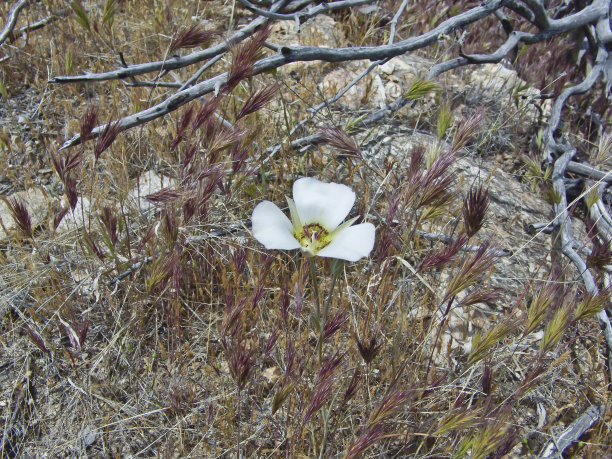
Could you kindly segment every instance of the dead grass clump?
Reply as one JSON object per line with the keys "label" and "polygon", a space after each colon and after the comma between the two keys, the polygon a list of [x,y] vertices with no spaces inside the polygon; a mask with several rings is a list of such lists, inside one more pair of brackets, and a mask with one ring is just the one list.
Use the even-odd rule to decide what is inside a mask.
{"label": "dead grass clump", "polygon": [[[281,142],[317,96],[316,80],[296,83],[284,75],[251,76],[253,61],[266,52],[267,28],[233,48],[230,56],[207,71],[228,70],[228,81],[214,93],[161,120],[122,134],[112,122],[97,139],[90,139],[93,127],[128,109],[139,110],[166,96],[169,85],[190,78],[187,69],[109,85],[47,86],[23,57],[30,52],[59,74],[107,68],[118,55],[127,62],[146,62],[216,41],[227,32],[229,14],[246,15],[218,2],[190,5],[176,1],[156,3],[147,11],[143,2],[108,2],[100,9],[75,0],[66,16],[40,34],[31,36],[20,53],[0,68],[3,83],[10,95],[23,91],[22,81],[8,71],[23,64],[24,80],[53,101],[29,113],[38,128],[22,135],[38,143],[40,160],[50,171],[41,186],[50,199],[48,221],[36,221],[25,202],[7,200],[16,229],[2,242],[0,315],[2,455],[9,457],[47,455],[225,457],[336,457],[437,456],[486,457],[523,456],[538,452],[558,423],[567,424],[588,403],[606,404],[608,395],[600,341],[592,317],[609,303],[609,289],[593,298],[577,288],[569,268],[560,277],[534,278],[510,298],[489,281],[498,266],[499,250],[481,236],[492,208],[486,177],[461,196],[455,164],[466,148],[486,146],[492,130],[482,109],[455,121],[449,103],[435,85],[416,84],[411,95],[417,112],[423,97],[433,94],[442,110],[417,116],[439,133],[433,144],[411,146],[409,164],[389,156],[381,160],[363,146],[374,131],[362,133],[332,110],[315,119],[325,145],[294,152],[284,144],[271,155],[269,147]],[[280,203],[300,175],[344,183],[356,190],[357,202],[349,218],[376,223],[376,244],[369,259],[344,264],[295,252],[266,251],[248,233],[253,206],[265,199]],[[352,43],[372,44],[388,38],[380,29],[389,8],[383,2],[377,14],[338,14]],[[411,2],[397,33],[414,33],[459,8],[452,2],[442,2],[438,9]],[[574,453],[588,456],[603,452],[611,434],[603,422]],[[588,264],[604,270],[610,257],[608,245],[598,244]],[[58,152],[59,137],[80,131],[84,144]],[[15,187],[33,184],[37,171],[24,169]],[[451,331],[458,326],[470,327],[469,339],[459,343]],[[65,2],[50,0],[43,8],[52,14],[66,8]],[[18,152],[11,146],[1,167],[8,171]],[[191,25],[191,14],[216,25]],[[482,310],[488,319],[479,325],[470,318]]]}

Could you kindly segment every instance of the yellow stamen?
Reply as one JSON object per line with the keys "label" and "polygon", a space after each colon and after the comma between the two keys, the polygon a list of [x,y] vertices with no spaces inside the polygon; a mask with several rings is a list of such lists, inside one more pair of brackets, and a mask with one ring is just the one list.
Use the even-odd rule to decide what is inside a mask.
{"label": "yellow stamen", "polygon": [[311,254],[314,254],[329,244],[331,240],[329,232],[321,225],[317,223],[311,223],[306,225],[305,225],[298,231],[294,235],[303,247],[305,251]]}

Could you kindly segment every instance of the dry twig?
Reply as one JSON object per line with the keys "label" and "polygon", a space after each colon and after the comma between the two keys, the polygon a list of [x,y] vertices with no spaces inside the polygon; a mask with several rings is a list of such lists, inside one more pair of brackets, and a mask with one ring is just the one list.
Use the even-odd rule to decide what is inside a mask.
{"label": "dry twig", "polygon": [[19,0],[10,8],[6,22],[3,28],[0,32],[0,44],[1,46],[13,31],[16,24],[19,13],[27,4],[27,0]]}

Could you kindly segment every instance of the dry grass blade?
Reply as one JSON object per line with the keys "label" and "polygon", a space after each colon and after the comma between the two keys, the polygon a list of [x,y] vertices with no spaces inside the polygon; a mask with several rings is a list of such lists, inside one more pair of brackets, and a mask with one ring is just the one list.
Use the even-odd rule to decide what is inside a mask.
{"label": "dry grass blade", "polygon": [[23,327],[31,341],[44,353],[51,356],[51,352],[50,351],[45,344],[44,341],[38,333],[33,330],[26,322]]}
{"label": "dry grass blade", "polygon": [[94,147],[94,156],[97,161],[103,152],[110,147],[115,140],[120,131],[118,123],[108,123],[102,132],[96,140]]}
{"label": "dry grass blade", "polygon": [[471,428],[479,422],[481,414],[478,410],[468,410],[462,409],[448,413],[441,419],[437,428],[434,433],[434,435],[444,435],[450,432],[460,430]]}
{"label": "dry grass blade", "polygon": [[575,320],[579,320],[596,315],[600,311],[607,307],[610,302],[612,292],[610,287],[598,291],[600,292],[595,296],[585,292],[583,299],[578,304],[575,311]]}
{"label": "dry grass blade", "polygon": [[488,191],[481,186],[476,187],[472,187],[464,201],[462,212],[463,213],[464,229],[469,239],[473,236],[482,228],[489,203]]}
{"label": "dry grass blade", "polygon": [[453,261],[460,250],[468,241],[468,237],[464,234],[460,234],[457,238],[442,249],[429,252],[421,262],[418,267],[418,272],[425,272],[429,270],[446,266]]}
{"label": "dry grass blade", "polygon": [[244,389],[247,383],[249,382],[254,363],[253,356],[253,350],[246,349],[243,345],[234,343],[230,344],[224,341],[223,344],[225,352],[227,356],[230,373],[236,384],[240,390]]}
{"label": "dry grass blade", "polygon": [[80,134],[83,142],[86,142],[89,138],[93,129],[97,126],[98,122],[98,111],[95,106],[89,106],[81,120],[80,127]]}
{"label": "dry grass blade", "polygon": [[479,125],[484,118],[485,113],[482,109],[478,111],[459,126],[454,136],[451,151],[455,152],[460,150],[467,145],[477,131]]}
{"label": "dry grass blade", "polygon": [[586,257],[587,267],[592,268],[605,269],[606,266],[612,265],[612,252],[611,243],[612,241],[608,240],[602,243],[596,239],[594,242],[592,252]]}
{"label": "dry grass blade", "polygon": [[490,349],[499,344],[502,340],[513,332],[517,327],[517,321],[511,317],[496,325],[485,334],[475,333],[472,340],[472,349],[468,358],[468,363],[473,364],[485,358],[489,353]]}
{"label": "dry grass blade", "polygon": [[144,198],[153,203],[158,204],[164,204],[169,202],[174,201],[182,197],[184,193],[178,190],[170,188],[165,188],[153,193],[146,196]]}
{"label": "dry grass blade", "polygon": [[445,298],[453,298],[459,293],[474,285],[480,279],[485,276],[492,266],[495,260],[492,250],[487,244],[483,244],[475,254],[465,260],[453,278],[449,282],[446,288]]}
{"label": "dry grass blade", "polygon": [[263,27],[247,42],[238,46],[232,50],[232,61],[227,76],[226,82],[221,89],[222,92],[229,92],[233,90],[239,82],[247,78],[251,75],[255,61],[259,58],[264,44],[269,36],[270,32],[269,28]]}
{"label": "dry grass blade", "polygon": [[366,364],[371,363],[378,354],[382,346],[382,345],[377,343],[377,339],[376,335],[371,336],[368,340],[360,340],[355,334],[354,338],[357,344],[358,349],[361,356]]}
{"label": "dry grass blade", "polygon": [[320,131],[322,137],[322,141],[329,144],[338,151],[339,155],[350,156],[350,157],[361,158],[361,149],[355,139],[338,127],[323,127]]}
{"label": "dry grass blade", "polygon": [[405,391],[395,390],[383,398],[369,417],[362,434],[349,444],[346,456],[352,458],[359,457],[368,449],[378,442],[384,439],[392,427],[391,418],[396,415],[401,408],[411,400],[413,394]]}
{"label": "dry grass blade", "polygon": [[[191,2],[67,1],[27,2],[27,15],[12,15],[21,0],[1,4],[5,56],[0,59],[0,191],[7,203],[0,218],[0,455],[15,457],[479,457],[528,456],[541,449],[562,423],[595,402],[603,406],[610,397],[608,354],[611,252],[609,202],[610,107],[602,93],[610,0],[585,2],[489,1],[369,2],[362,0],[256,2],[257,11],[227,1]],[[612,433],[603,422],[563,454],[607,458]],[[369,247],[374,224],[374,248],[355,263],[289,249],[315,233],[328,256]],[[337,184],[321,194],[295,192],[295,210],[284,208],[285,199],[301,176]],[[264,244],[252,211],[264,202],[269,233]],[[521,229],[532,224],[554,230],[554,249],[544,231],[526,241]],[[485,242],[488,238],[516,252],[503,258]],[[556,215],[541,197],[551,185]],[[295,227],[288,219],[292,212],[306,217]],[[356,215],[355,225],[328,233]],[[533,409],[548,413],[544,428]],[[565,265],[558,248],[573,261]],[[58,406],[72,415],[57,416]]]}
{"label": "dry grass blade", "polygon": [[556,345],[559,341],[574,317],[572,309],[573,309],[573,305],[566,303],[556,311],[546,325],[544,331],[544,336],[540,343],[540,348],[544,353],[550,351],[554,345]]}
{"label": "dry grass blade", "polygon": [[562,285],[555,282],[546,283],[542,289],[538,289],[534,294],[527,312],[527,322],[525,327],[524,334],[526,335],[534,331],[542,322],[548,313],[556,308],[562,300]]}
{"label": "dry grass blade", "polygon": [[52,154],[52,162],[55,170],[62,181],[65,181],[68,173],[72,170],[79,166],[82,161],[82,156],[81,152],[75,152],[71,155],[70,153],[60,154],[59,156],[56,154]]}
{"label": "dry grass blade", "polygon": [[269,85],[262,88],[250,96],[245,102],[236,116],[236,121],[258,111],[267,105],[277,94],[279,90],[279,86],[275,84]]}
{"label": "dry grass blade", "polygon": [[33,235],[32,221],[29,213],[24,203],[16,198],[7,198],[3,196],[0,197],[5,203],[15,223],[25,237],[32,239]]}
{"label": "dry grass blade", "polygon": [[189,49],[208,44],[217,34],[216,32],[204,29],[200,24],[194,24],[177,33],[170,44],[168,51],[170,55],[179,49]]}
{"label": "dry grass blade", "polygon": [[74,13],[77,21],[82,27],[88,31],[91,31],[90,21],[86,12],[80,0],[72,0],[70,6]]}
{"label": "dry grass blade", "polygon": [[413,100],[423,98],[428,94],[432,92],[436,92],[440,90],[440,86],[434,81],[417,78],[411,84],[408,90],[404,95],[405,98]]}

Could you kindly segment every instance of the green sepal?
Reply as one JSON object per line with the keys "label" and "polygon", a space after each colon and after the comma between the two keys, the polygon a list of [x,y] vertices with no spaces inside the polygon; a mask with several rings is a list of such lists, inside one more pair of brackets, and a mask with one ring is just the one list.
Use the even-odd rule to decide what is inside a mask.
{"label": "green sepal", "polygon": [[355,217],[343,223],[339,226],[332,232],[330,233],[330,237],[332,238],[341,231],[352,225],[359,217]]}
{"label": "green sepal", "polygon": [[286,197],[291,216],[291,220],[293,224],[294,232],[296,236],[300,234],[303,228],[303,226],[299,217],[295,203],[292,198]]}

